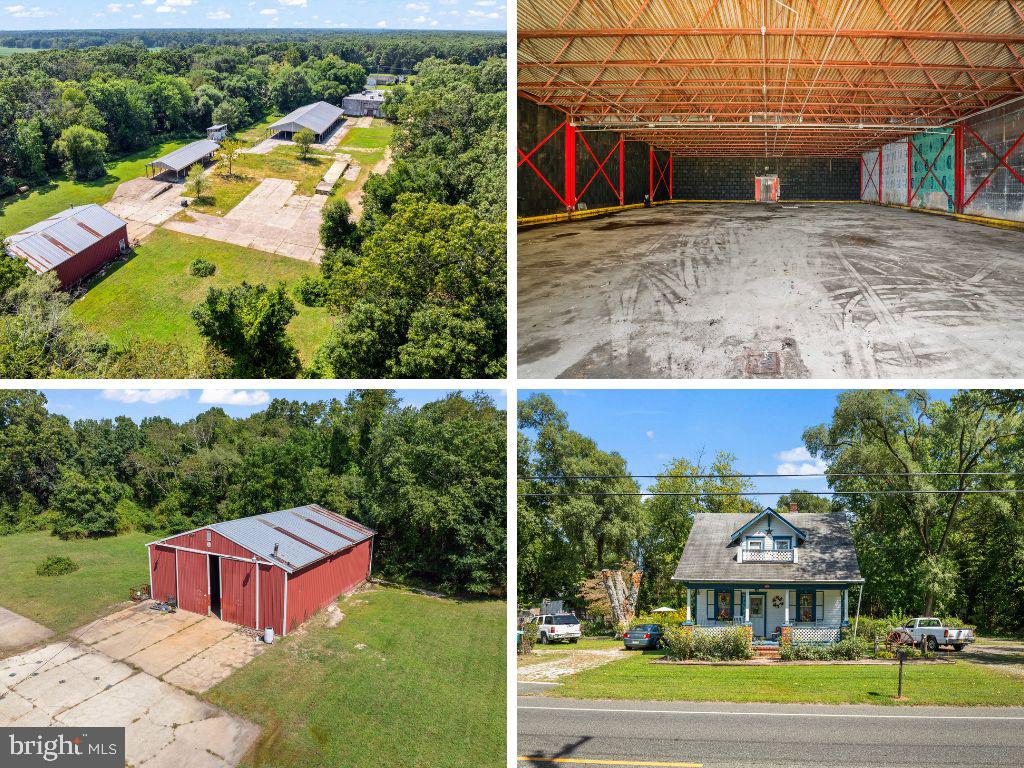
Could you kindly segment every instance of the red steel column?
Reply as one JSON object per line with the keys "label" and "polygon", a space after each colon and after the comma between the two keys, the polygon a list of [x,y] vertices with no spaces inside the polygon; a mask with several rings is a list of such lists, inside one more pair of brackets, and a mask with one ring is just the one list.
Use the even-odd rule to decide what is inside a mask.
{"label": "red steel column", "polygon": [[670,151],[669,158],[669,180],[668,199],[674,199],[674,191],[673,170],[673,166],[672,155]]}
{"label": "red steel column", "polygon": [[624,136],[620,134],[619,155],[619,202],[620,206],[624,206]]}
{"label": "red steel column", "polygon": [[864,168],[864,158],[862,153],[859,160],[859,198],[863,200],[864,186],[864,176],[863,172]]}
{"label": "red steel column", "polygon": [[912,142],[912,138],[908,136],[907,141],[907,208],[911,207],[912,203]]}
{"label": "red steel column", "polygon": [[954,213],[962,213],[964,208],[965,171],[964,164],[964,129],[962,124],[955,127],[954,144],[955,159],[954,168],[955,175],[954,188]]}
{"label": "red steel column", "polygon": [[882,166],[884,145],[879,147],[878,152],[878,175],[877,179],[878,195],[878,202],[882,204]]}
{"label": "red steel column", "polygon": [[654,149],[649,144],[649,202],[653,204],[654,200],[653,172],[654,172]]}
{"label": "red steel column", "polygon": [[575,187],[576,175],[575,163],[576,157],[576,128],[567,118],[565,130],[565,172],[564,177],[565,199],[567,207],[571,211],[575,210],[577,200]]}

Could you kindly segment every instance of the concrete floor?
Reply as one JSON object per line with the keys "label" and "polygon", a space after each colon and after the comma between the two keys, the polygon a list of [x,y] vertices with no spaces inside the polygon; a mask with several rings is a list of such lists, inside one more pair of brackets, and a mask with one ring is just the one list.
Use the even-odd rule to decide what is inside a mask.
{"label": "concrete floor", "polygon": [[48,638],[53,634],[50,629],[34,621],[0,606],[0,657],[9,651],[34,645]]}
{"label": "concrete floor", "polygon": [[190,767],[228,768],[237,764],[256,741],[258,729],[254,724],[201,701],[192,693],[205,691],[256,656],[265,647],[230,623],[185,612],[165,614],[150,610],[148,601],[107,616],[73,632],[71,641],[57,642],[0,661],[0,726],[125,726],[127,763],[137,768]]}
{"label": "concrete floor", "polygon": [[1024,235],[920,213],[863,204],[784,204],[773,206],[750,204],[682,204],[630,211],[602,218],[550,225],[518,233],[519,376],[531,378],[778,378],[1007,377],[1024,375],[1024,336],[1016,331],[1024,309]]}

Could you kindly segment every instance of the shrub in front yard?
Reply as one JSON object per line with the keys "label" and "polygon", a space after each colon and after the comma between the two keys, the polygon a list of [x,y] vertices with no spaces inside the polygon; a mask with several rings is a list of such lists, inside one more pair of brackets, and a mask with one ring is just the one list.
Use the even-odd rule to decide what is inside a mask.
{"label": "shrub in front yard", "polygon": [[781,645],[780,650],[780,658],[785,661],[810,660],[853,660],[866,657],[871,655],[871,645],[861,637],[855,638],[849,636],[831,645],[803,644]]}
{"label": "shrub in front yard", "polygon": [[535,625],[529,624],[524,627],[519,643],[519,653],[523,655],[529,655],[533,650],[536,639],[535,633],[532,628]]}
{"label": "shrub in front yard", "polygon": [[636,616],[629,624],[629,628],[641,625],[650,624],[657,624],[667,628],[668,627],[681,624],[686,621],[685,610],[668,613],[646,613]]}
{"label": "shrub in front yard", "polygon": [[48,556],[44,561],[37,566],[36,571],[37,575],[44,576],[57,576],[71,573],[79,569],[79,565],[73,560],[67,557],[59,556]]}
{"label": "shrub in front yard", "polygon": [[202,277],[206,277],[214,275],[216,271],[216,267],[213,263],[201,258],[196,258],[189,264],[189,273],[193,276]]}
{"label": "shrub in front yard", "polygon": [[673,660],[692,660],[715,661],[751,659],[753,654],[749,636],[744,627],[733,627],[723,632],[708,633],[692,627],[685,628],[677,626],[666,629],[665,640],[667,651],[666,657]]}

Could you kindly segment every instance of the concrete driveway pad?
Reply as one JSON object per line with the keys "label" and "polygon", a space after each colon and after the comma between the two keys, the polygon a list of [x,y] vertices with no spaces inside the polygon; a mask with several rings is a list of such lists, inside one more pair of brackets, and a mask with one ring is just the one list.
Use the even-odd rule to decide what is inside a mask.
{"label": "concrete driveway pad", "polygon": [[[202,620],[130,656],[126,660],[130,663],[158,677],[190,659],[203,649],[207,649],[235,632],[235,626],[215,620]],[[248,645],[255,646],[253,639],[241,636]]]}
{"label": "concrete driveway pad", "polygon": [[182,612],[162,615],[153,612],[153,620],[131,627],[91,644],[97,650],[116,659],[124,659],[169,637],[185,628],[202,620],[200,615]]}
{"label": "concrete driveway pad", "polygon": [[166,681],[183,689],[195,692],[204,692],[226,678],[235,670],[244,666],[267,647],[256,642],[244,634],[236,632],[191,658],[162,676]]}
{"label": "concrete driveway pad", "polygon": [[0,651],[26,647],[34,645],[44,640],[53,634],[49,628],[0,606]]}

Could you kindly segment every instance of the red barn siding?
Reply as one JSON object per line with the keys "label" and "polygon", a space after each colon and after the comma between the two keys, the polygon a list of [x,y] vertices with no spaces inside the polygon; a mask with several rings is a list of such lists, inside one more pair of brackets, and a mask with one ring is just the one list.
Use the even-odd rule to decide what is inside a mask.
{"label": "red barn siding", "polygon": [[192,612],[207,615],[209,610],[208,580],[208,555],[177,550],[178,604],[181,609]]}
{"label": "red barn siding", "polygon": [[341,594],[355,588],[369,577],[372,538],[289,575],[287,582],[287,607],[289,632],[316,612],[334,600]]}
{"label": "red barn siding", "polygon": [[165,601],[172,596],[176,597],[177,587],[175,571],[176,565],[176,557],[175,550],[158,545],[152,545],[150,549],[151,577],[152,596],[154,600]]}
{"label": "red barn siding", "polygon": [[120,241],[128,242],[127,227],[124,226],[58,265],[55,270],[62,286],[66,287],[86,277],[96,271],[106,263],[119,255],[120,251]]}
{"label": "red barn siding", "polygon": [[256,563],[220,558],[221,597],[221,618],[225,621],[256,628]]}
{"label": "red barn siding", "polygon": [[285,586],[285,572],[279,567],[267,565],[260,565],[259,581],[260,595],[260,630],[266,627],[272,627],[277,635],[284,635],[283,619]]}
{"label": "red barn siding", "polygon": [[[213,554],[226,555],[249,559],[253,558],[253,553],[212,530],[200,529],[200,530],[181,534],[165,540],[161,542],[169,546],[183,547]],[[207,547],[206,538],[208,532],[211,538],[211,545]]]}

